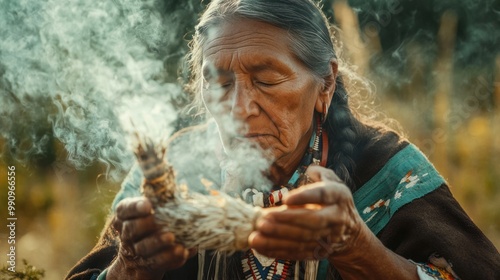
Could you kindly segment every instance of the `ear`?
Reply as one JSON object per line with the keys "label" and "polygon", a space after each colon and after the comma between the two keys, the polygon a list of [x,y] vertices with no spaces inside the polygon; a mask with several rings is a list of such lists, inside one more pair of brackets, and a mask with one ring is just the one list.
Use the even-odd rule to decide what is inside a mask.
{"label": "ear", "polygon": [[315,108],[319,113],[323,113],[324,103],[327,111],[329,107],[336,88],[336,80],[338,72],[338,65],[336,59],[332,59],[330,63],[331,70],[329,75],[322,78],[323,85],[320,91],[316,101]]}

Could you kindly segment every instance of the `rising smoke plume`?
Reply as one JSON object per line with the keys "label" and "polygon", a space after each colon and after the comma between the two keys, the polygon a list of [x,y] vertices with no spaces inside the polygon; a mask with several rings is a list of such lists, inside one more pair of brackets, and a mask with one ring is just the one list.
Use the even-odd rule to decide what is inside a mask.
{"label": "rising smoke plume", "polygon": [[[186,14],[192,13],[194,18],[196,9],[189,1],[175,4],[159,1],[106,0],[95,2],[80,0],[44,0],[33,2],[0,0],[0,121],[2,129],[0,133],[1,155],[10,157],[17,162],[26,162],[51,150],[51,144],[54,140],[63,144],[67,154],[67,160],[78,169],[96,162],[104,163],[108,169],[107,174],[116,177],[129,169],[133,163],[131,148],[135,131],[158,142],[167,139],[175,129],[175,123],[179,117],[179,100],[186,100],[181,85],[177,81],[178,60],[184,53],[178,44],[186,43],[183,37],[185,33],[179,15],[166,15],[171,5],[185,5],[185,9],[177,9]],[[201,154],[214,147],[219,139],[211,140],[191,138],[171,153],[176,160],[177,167],[193,170],[189,174],[201,173],[203,167],[195,167],[189,158],[195,149],[202,149]],[[237,163],[240,158],[257,166],[256,172],[246,169],[245,185],[260,177],[269,162],[247,144],[244,150],[234,152],[230,161],[224,160],[224,164],[232,166],[233,171],[242,169]],[[224,129],[236,131],[236,126],[229,117]],[[201,166],[215,163],[198,160]],[[220,178],[221,174],[213,174],[213,179]]]}
{"label": "rising smoke plume", "polygon": [[174,37],[177,33],[176,26],[168,26],[160,11],[161,5],[155,1],[113,1],[109,0],[94,2],[75,0],[16,1],[2,0],[0,4],[0,111],[2,154],[10,156],[19,161],[26,161],[47,151],[49,140],[54,137],[63,144],[67,152],[69,161],[79,168],[100,160],[112,169],[124,170],[130,167],[132,157],[128,151],[128,132],[134,130],[156,137],[168,135],[172,132],[171,124],[176,118],[177,112],[171,101],[182,94],[180,86],[172,81],[176,78],[166,76],[165,66],[158,50],[168,47],[170,41],[183,39]]}

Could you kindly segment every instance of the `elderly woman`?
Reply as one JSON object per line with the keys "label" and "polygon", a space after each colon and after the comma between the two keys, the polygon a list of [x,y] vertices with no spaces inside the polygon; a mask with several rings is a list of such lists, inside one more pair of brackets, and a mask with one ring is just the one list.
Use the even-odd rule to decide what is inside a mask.
{"label": "elderly woman", "polygon": [[[350,108],[344,79],[347,74],[340,71],[328,22],[318,7],[310,0],[213,0],[201,17],[191,46],[192,88],[197,94],[196,102],[204,105],[215,121],[224,151],[229,151],[243,140],[248,140],[271,152],[273,161],[266,175],[275,187],[254,203],[267,207],[283,204],[289,207],[282,211],[269,211],[260,219],[249,239],[250,250],[216,258],[211,252],[196,255],[196,248],[185,248],[176,242],[173,234],[158,227],[153,219],[151,203],[145,198],[126,198],[138,194],[139,183],[134,170],[115,200],[114,219],[94,250],[77,264],[67,277],[71,279],[457,279],[500,279],[500,257],[498,251],[473,223],[452,196],[444,180],[417,148],[394,132],[380,125],[367,123],[354,115]],[[225,130],[223,119],[228,116],[243,122],[247,130],[234,136]],[[282,186],[290,190],[285,199],[275,193],[283,191]],[[308,260],[320,260],[312,268]]]}

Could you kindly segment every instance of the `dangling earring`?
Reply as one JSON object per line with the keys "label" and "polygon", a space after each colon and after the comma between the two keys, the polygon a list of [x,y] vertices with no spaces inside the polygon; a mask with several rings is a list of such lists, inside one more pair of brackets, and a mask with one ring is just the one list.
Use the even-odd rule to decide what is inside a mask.
{"label": "dangling earring", "polygon": [[325,123],[327,115],[327,106],[326,102],[324,103],[323,104],[323,112],[321,114],[321,123]]}

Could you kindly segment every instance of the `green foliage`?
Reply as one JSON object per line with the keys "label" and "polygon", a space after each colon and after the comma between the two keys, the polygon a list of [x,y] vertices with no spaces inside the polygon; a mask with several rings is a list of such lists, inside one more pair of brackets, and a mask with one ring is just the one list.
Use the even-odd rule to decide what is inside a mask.
{"label": "green foliage", "polygon": [[36,280],[43,279],[43,278],[45,274],[45,270],[41,269],[38,269],[32,265],[28,264],[28,263],[24,258],[23,260],[24,268],[21,270],[17,270],[14,272],[10,271],[7,266],[2,267],[2,269],[0,269],[0,280]]}
{"label": "green foliage", "polygon": [[[362,39],[368,41],[370,35],[380,41],[380,52],[369,58],[371,80],[376,83],[381,100],[379,109],[399,121],[412,142],[424,150],[442,173],[447,173],[453,193],[469,214],[496,246],[500,246],[500,160],[500,138],[496,132],[500,130],[500,109],[496,108],[498,117],[493,118],[488,110],[482,110],[481,103],[492,104],[494,78],[495,57],[499,55],[498,43],[500,39],[498,12],[500,0],[466,0],[462,1],[442,0],[406,1],[398,0],[378,1],[348,0],[357,15]],[[0,109],[6,109],[4,114],[0,113],[0,170],[4,170],[2,163],[16,164],[18,185],[18,217],[28,226],[20,227],[17,235],[21,236],[27,232],[39,232],[44,239],[36,239],[39,245],[50,244],[46,247],[50,257],[44,258],[38,255],[36,261],[46,269],[38,269],[25,261],[13,273],[5,266],[0,268],[0,280],[58,278],[51,275],[62,275],[94,245],[118,187],[106,179],[99,163],[89,162],[85,170],[76,170],[65,159],[68,153],[84,149],[95,139],[90,136],[81,141],[82,145],[66,151],[52,129],[53,124],[47,116],[71,112],[69,106],[78,107],[79,103],[59,108],[43,88],[35,88],[42,93],[31,99],[16,99],[15,84],[9,83],[5,75],[7,68],[3,67],[4,61],[0,61]],[[147,53],[162,63],[164,74],[155,79],[173,82],[179,77],[186,79],[190,73],[183,66],[183,58],[188,51],[187,43],[191,38],[199,15],[210,0],[156,0],[143,8],[161,20],[160,42],[149,44],[146,21],[133,30],[133,36],[148,46]],[[443,12],[453,10],[457,19],[456,35],[451,71],[453,87],[442,94],[450,95],[450,112],[441,112],[433,108],[437,82],[446,80],[435,69],[439,57],[438,34]],[[433,115],[446,115],[451,117],[445,143],[436,138]],[[332,5],[336,0],[323,0],[323,9],[331,21],[335,20]],[[106,108],[91,110],[100,116],[99,120],[111,120]],[[434,151],[439,144],[448,150],[444,157]],[[82,137],[88,135],[88,130],[79,130],[74,134]],[[178,108],[188,102],[179,95]],[[42,220],[43,229],[34,226],[37,219]],[[6,201],[6,192],[1,192],[0,201]],[[82,114],[82,121],[95,115]],[[179,127],[186,125],[190,119],[184,123],[179,118]],[[102,139],[112,147],[117,143]],[[100,130],[113,130],[111,125]],[[452,107],[454,99],[459,106]],[[92,108],[101,108],[97,102]],[[24,169],[19,162],[27,163]],[[33,61],[29,52],[29,62]],[[80,222],[75,224],[75,216]]]}

